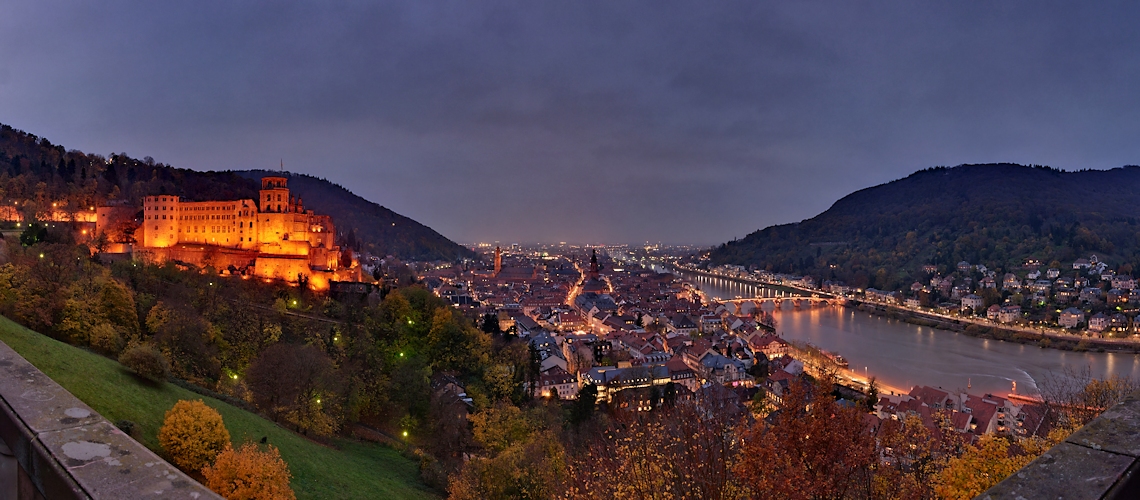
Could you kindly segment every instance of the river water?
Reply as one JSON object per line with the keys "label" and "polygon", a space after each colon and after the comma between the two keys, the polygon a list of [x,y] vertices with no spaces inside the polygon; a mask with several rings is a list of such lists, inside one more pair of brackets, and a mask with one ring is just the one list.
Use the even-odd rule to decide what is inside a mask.
{"label": "river water", "polygon": [[[972,337],[959,333],[919,326],[871,315],[848,308],[835,306],[800,310],[785,302],[784,307],[773,312],[777,322],[777,332],[786,339],[807,341],[824,349],[840,353],[848,360],[853,371],[874,376],[889,386],[907,389],[915,385],[927,385],[952,390],[969,388],[970,394],[1010,394],[1015,381],[1018,394],[1029,395],[1038,394],[1038,384],[1051,374],[1060,375],[1067,367],[1079,371],[1087,367],[1093,377],[1104,378],[1113,374],[1140,379],[1140,355],[1115,353],[1073,352]],[[729,299],[779,295],[775,291],[756,285],[691,273],[679,273],[681,277],[698,287],[711,299]]]}

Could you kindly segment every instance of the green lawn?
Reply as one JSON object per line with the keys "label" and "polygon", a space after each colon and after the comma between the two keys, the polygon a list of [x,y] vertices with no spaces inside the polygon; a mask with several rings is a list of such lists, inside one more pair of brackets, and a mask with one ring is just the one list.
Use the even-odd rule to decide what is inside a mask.
{"label": "green lawn", "polygon": [[345,440],[336,442],[339,450],[313,443],[258,416],[218,400],[200,395],[171,384],[153,385],[141,382],[114,361],[60,342],[29,330],[0,315],[0,339],[54,380],[112,422],[124,419],[135,422],[134,437],[146,446],[162,454],[157,441],[157,433],[165,413],[177,400],[200,399],[221,413],[235,445],[267,436],[268,442],[279,448],[293,475],[292,487],[299,499],[320,498],[437,498],[418,478],[417,465],[390,448]]}

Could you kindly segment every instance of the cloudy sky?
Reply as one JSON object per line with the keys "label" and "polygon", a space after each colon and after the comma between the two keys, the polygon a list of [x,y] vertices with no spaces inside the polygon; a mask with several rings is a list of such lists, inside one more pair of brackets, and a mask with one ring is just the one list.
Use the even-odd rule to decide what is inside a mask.
{"label": "cloudy sky", "polygon": [[275,168],[282,159],[287,170],[325,177],[459,241],[532,241],[717,243],[769,225],[810,218],[845,194],[931,166],[989,162],[1044,164],[1066,169],[1105,169],[1140,161],[1140,4],[1017,2],[483,2],[164,2],[0,1],[0,121],[86,153],[121,152],[199,170]]}

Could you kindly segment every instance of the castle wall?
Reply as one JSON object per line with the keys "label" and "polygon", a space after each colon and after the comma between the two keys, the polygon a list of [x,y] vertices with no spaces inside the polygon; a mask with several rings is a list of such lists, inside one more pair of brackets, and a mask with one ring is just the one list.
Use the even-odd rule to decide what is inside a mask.
{"label": "castle wall", "polygon": [[[258,200],[248,200],[188,202],[173,196],[150,196],[144,198],[144,223],[136,233],[143,242],[142,256],[157,260],[173,259],[222,269],[231,265],[242,268],[252,264],[258,276],[296,281],[300,275],[307,278],[315,273],[338,271],[340,249],[335,244],[335,229],[331,217],[304,210],[301,200],[291,197],[284,177],[264,177]],[[327,289],[327,277],[317,278],[324,281]]]}

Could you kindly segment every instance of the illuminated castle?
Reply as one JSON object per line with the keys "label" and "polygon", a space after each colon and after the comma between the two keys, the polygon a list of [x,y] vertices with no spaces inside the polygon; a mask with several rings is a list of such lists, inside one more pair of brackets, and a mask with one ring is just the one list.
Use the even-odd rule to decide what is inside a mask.
{"label": "illuminated castle", "polygon": [[221,269],[230,267],[263,277],[284,279],[289,281],[308,280],[316,288],[324,288],[331,279],[359,281],[359,269],[355,266],[347,270],[340,267],[340,248],[335,245],[335,230],[331,217],[303,209],[302,199],[291,196],[284,177],[264,177],[258,201],[247,200],[188,202],[174,196],[148,196],[144,200],[142,235],[143,251],[156,260],[173,259]]}

